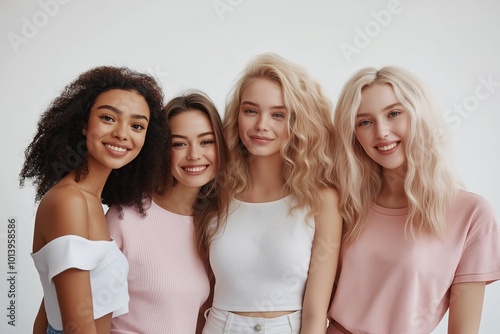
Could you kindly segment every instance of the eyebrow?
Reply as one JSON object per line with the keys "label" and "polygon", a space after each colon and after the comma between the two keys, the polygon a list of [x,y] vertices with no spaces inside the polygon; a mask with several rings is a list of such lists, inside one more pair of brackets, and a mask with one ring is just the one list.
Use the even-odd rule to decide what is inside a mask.
{"label": "eyebrow", "polygon": [[[382,111],[387,111],[393,109],[395,107],[399,106],[403,107],[403,105],[401,103],[397,102],[392,104],[391,104],[385,107],[384,107]],[[365,117],[371,115],[368,113],[359,113],[355,116],[358,117]]]}
{"label": "eyebrow", "polygon": [[[97,109],[107,109],[120,115],[124,114],[122,113],[124,112],[115,107],[108,105],[102,105],[96,108]],[[131,117],[135,119],[145,119],[148,123],[149,121],[148,117],[142,114],[131,114]]]}
{"label": "eyebrow", "polygon": [[[260,107],[259,104],[253,103],[255,102],[248,101],[244,101],[240,103],[243,105],[247,104],[256,107]],[[284,110],[286,110],[286,107],[284,106],[273,106],[269,109]]]}
{"label": "eyebrow", "polygon": [[[204,137],[208,135],[215,135],[214,132],[210,131],[206,132],[205,132],[198,135],[197,138],[201,138]],[[177,134],[172,134],[171,136],[172,138],[176,138],[187,139],[187,136],[185,136]]]}

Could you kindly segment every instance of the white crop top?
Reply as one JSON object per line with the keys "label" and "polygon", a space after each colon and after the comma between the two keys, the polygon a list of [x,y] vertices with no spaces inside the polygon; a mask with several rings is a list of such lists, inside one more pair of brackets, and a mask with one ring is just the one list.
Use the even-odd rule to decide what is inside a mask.
{"label": "white crop top", "polygon": [[128,271],[128,263],[126,258],[120,250],[114,240],[110,241],[100,240],[96,241],[73,235],[65,235],[52,240],[37,252],[31,254],[39,274],[44,294],[44,303],[47,315],[48,322],[55,330],[62,330],[63,326],[55,286],[52,280],[54,276],[70,268],[76,268],[90,271],[94,319],[97,319],[113,311],[113,317],[121,315],[128,312],[128,303],[129,299],[127,279]]}
{"label": "white crop top", "polygon": [[255,312],[301,310],[308,273],[315,228],[313,220],[306,222],[307,208],[295,209],[290,215],[291,195],[277,201],[262,203],[248,203],[233,199],[225,226],[215,234],[210,247],[210,262],[216,279],[213,306],[226,311]]}

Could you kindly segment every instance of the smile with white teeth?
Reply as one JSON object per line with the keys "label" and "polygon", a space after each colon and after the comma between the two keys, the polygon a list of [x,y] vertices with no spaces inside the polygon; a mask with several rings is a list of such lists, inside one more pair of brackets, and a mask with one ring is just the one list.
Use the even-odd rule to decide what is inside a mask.
{"label": "smile with white teeth", "polygon": [[106,147],[113,151],[120,152],[125,152],[128,150],[125,148],[119,147],[108,144],[105,144]]}
{"label": "smile with white teeth", "polygon": [[387,151],[397,146],[397,145],[396,141],[395,143],[385,146],[379,147],[377,147],[378,150],[383,151]]}
{"label": "smile with white teeth", "polygon": [[194,167],[183,167],[184,170],[188,172],[199,172],[204,170],[208,167],[206,166],[198,166]]}

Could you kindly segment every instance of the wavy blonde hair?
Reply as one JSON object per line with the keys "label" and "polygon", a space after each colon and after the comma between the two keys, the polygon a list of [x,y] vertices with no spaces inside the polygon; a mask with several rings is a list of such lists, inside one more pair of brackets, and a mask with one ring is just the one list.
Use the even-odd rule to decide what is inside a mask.
{"label": "wavy blonde hair", "polygon": [[249,190],[251,181],[248,164],[249,154],[239,137],[238,122],[242,93],[247,86],[256,79],[269,79],[281,86],[284,102],[289,116],[287,120],[289,138],[284,142],[280,152],[284,162],[283,174],[285,191],[293,195],[297,203],[296,207],[301,207],[306,205],[310,207],[309,217],[318,213],[320,209],[319,194],[321,188],[333,185],[333,136],[332,107],[330,101],[325,95],[319,83],[311,78],[303,68],[286,60],[280,56],[272,53],[266,53],[257,56],[250,61],[242,73],[234,88],[230,93],[227,103],[223,123],[224,131],[230,154],[227,189],[231,192],[231,197],[241,195]]}
{"label": "wavy blonde hair", "polygon": [[409,114],[409,128],[404,144],[406,154],[407,170],[404,182],[404,188],[408,202],[409,211],[406,223],[407,232],[414,238],[416,233],[426,231],[438,236],[445,232],[445,210],[456,193],[462,186],[446,157],[449,151],[447,131],[423,86],[412,74],[401,68],[388,66],[379,70],[370,67],[359,70],[347,81],[342,90],[334,114],[335,140],[334,140],[336,156],[335,169],[341,194],[340,199],[340,210],[344,220],[343,240],[349,242],[355,240],[363,230],[368,211],[379,193],[382,182],[382,168],[367,155],[355,136],[356,117],[361,101],[363,88],[375,84],[387,84],[392,87],[397,99]]}

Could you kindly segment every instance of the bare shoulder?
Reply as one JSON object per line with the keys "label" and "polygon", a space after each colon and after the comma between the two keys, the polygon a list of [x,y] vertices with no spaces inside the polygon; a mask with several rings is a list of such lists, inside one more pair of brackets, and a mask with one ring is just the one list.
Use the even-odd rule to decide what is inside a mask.
{"label": "bare shoulder", "polygon": [[35,224],[43,236],[46,243],[60,236],[67,235],[76,235],[88,238],[88,214],[89,210],[87,200],[82,191],[76,185],[68,184],[63,185],[57,185],[48,191],[43,198],[40,203],[37,211]]}
{"label": "bare shoulder", "polygon": [[53,214],[77,208],[86,207],[87,203],[86,199],[83,193],[77,186],[70,184],[63,185],[57,185],[48,191],[45,195],[40,203],[39,209],[47,209],[51,210]]}

